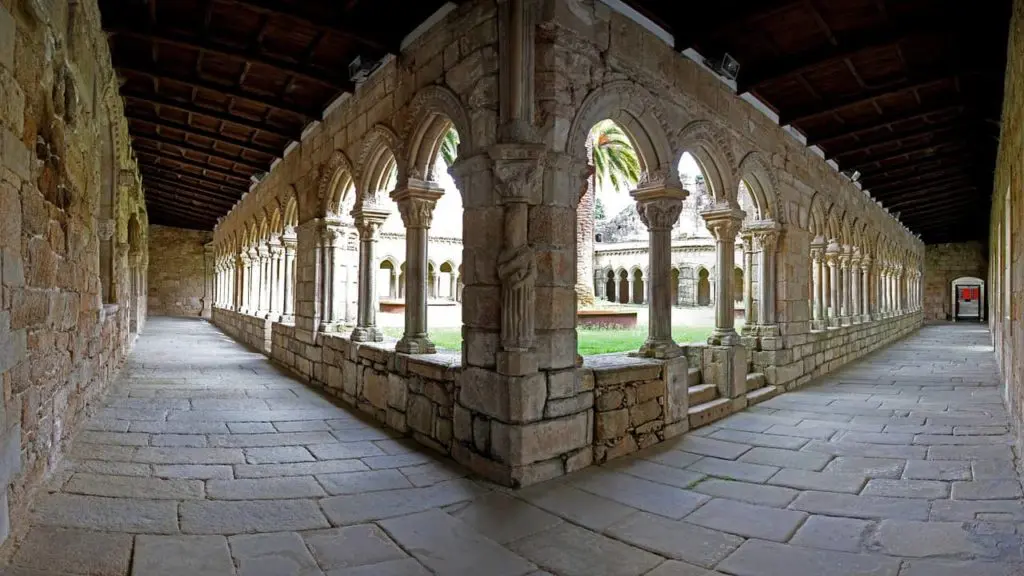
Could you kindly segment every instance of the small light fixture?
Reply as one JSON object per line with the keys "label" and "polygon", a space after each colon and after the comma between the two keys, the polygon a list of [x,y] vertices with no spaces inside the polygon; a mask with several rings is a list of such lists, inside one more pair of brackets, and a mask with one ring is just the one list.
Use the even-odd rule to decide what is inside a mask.
{"label": "small light fixture", "polygon": [[724,53],[720,58],[712,59],[705,59],[705,64],[718,74],[728,80],[736,81],[740,70],[740,63],[728,53]]}

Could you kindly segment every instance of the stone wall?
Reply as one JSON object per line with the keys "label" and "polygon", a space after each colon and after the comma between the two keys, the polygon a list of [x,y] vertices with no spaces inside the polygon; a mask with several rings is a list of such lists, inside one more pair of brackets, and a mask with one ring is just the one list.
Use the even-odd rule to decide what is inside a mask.
{"label": "stone wall", "polygon": [[1024,439],[1024,232],[1024,118],[1024,0],[1014,0],[1013,13],[1010,29],[1000,143],[997,159],[995,185],[989,231],[988,316],[998,361],[1006,384],[1005,397],[1017,431],[1019,445]]}
{"label": "stone wall", "polygon": [[949,320],[952,316],[952,281],[961,277],[973,277],[984,279],[988,277],[988,264],[984,246],[979,242],[927,245],[925,252],[925,277],[923,310],[925,321]]}
{"label": "stone wall", "polygon": [[19,531],[34,493],[59,464],[74,430],[97,406],[101,393],[113,378],[145,319],[144,285],[147,260],[144,248],[147,219],[110,57],[95,1],[65,2],[24,2],[0,0],[0,290],[0,375],[4,389],[0,419],[0,542],[8,541],[9,530]]}
{"label": "stone wall", "polygon": [[204,253],[204,245],[213,238],[210,232],[155,225],[150,227],[148,247],[149,253],[148,298],[149,314],[156,316],[199,316],[203,315],[207,275],[206,271],[207,257]]}

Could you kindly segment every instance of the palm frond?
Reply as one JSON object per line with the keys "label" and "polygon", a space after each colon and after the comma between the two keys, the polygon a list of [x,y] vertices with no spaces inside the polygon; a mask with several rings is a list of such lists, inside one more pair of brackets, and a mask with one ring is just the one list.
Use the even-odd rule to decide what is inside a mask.
{"label": "palm frond", "polygon": [[619,125],[610,120],[604,120],[596,124],[590,133],[591,145],[591,161],[595,169],[595,178],[597,186],[605,186],[609,185],[618,190],[624,187],[635,185],[640,177],[640,165],[639,158],[628,136]]}

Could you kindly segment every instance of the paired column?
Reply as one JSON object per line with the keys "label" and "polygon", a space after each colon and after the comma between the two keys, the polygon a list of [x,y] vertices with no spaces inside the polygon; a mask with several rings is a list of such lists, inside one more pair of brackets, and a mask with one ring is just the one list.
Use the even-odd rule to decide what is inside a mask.
{"label": "paired column", "polygon": [[863,322],[869,322],[872,320],[870,294],[870,276],[871,260],[870,256],[864,256],[861,260],[861,284],[862,288],[861,292],[862,301],[861,312]]}
{"label": "paired column", "polygon": [[811,243],[812,285],[812,317],[815,329],[820,329],[827,325],[827,318],[825,312],[824,275],[824,257],[826,245],[824,239],[817,238]]}
{"label": "paired column", "polygon": [[862,321],[862,303],[860,295],[861,289],[861,258],[858,252],[855,252],[851,258],[850,262],[851,308],[851,323],[858,323]]}
{"label": "paired column", "polygon": [[745,318],[744,333],[747,333],[757,322],[753,308],[753,279],[752,275],[754,251],[754,241],[750,231],[741,231],[740,236],[742,241],[744,258],[743,268],[744,278],[743,291],[744,313]]}
{"label": "paired column", "polygon": [[286,233],[282,236],[283,258],[283,269],[282,310],[281,322],[288,323],[294,323],[295,281],[295,261],[297,242],[295,235]]}
{"label": "paired column", "polygon": [[351,336],[352,341],[383,341],[383,335],[376,326],[376,315],[378,298],[376,282],[377,273],[375,249],[377,242],[377,233],[389,214],[387,210],[364,206],[352,214],[360,236],[359,255],[359,263],[357,325]]}
{"label": "paired column", "polygon": [[739,336],[735,331],[734,322],[733,284],[729,279],[735,266],[734,262],[735,240],[745,214],[742,210],[728,205],[717,205],[711,209],[701,213],[716,242],[716,265],[718,272],[718,279],[715,289],[716,325],[707,342],[712,345],[735,345],[740,343]]}
{"label": "paired column", "polygon": [[338,284],[340,277],[337,267],[340,262],[340,253],[343,247],[343,234],[338,222],[334,220],[325,220],[320,230],[321,272],[321,314],[319,331],[324,332],[335,331],[342,320],[341,307],[343,295]]}
{"label": "paired column", "polygon": [[671,334],[672,299],[671,254],[671,231],[681,212],[683,202],[689,194],[680,187],[659,183],[634,190],[631,194],[636,201],[637,210],[642,221],[649,229],[649,271],[646,281],[649,298],[648,307],[649,311],[648,338],[637,353],[641,356],[655,358],[668,358],[680,355],[680,351]]}
{"label": "paired column", "polygon": [[840,248],[838,244],[833,240],[828,246],[825,253],[825,258],[829,273],[829,288],[828,293],[829,307],[828,318],[829,326],[838,326],[840,313],[839,306],[839,264]]}
{"label": "paired column", "polygon": [[275,238],[268,243],[270,277],[269,281],[270,295],[267,318],[275,322],[280,321],[282,312],[282,306],[283,302],[282,297],[284,276],[283,269],[283,248],[279,239]]}
{"label": "paired column", "polygon": [[[396,344],[396,351],[411,354],[432,353],[436,352],[436,346],[430,341],[427,331],[427,254],[429,229],[432,223],[432,214],[437,202],[443,195],[443,189],[434,183],[410,178],[405,186],[397,189],[391,193],[391,197],[397,204],[406,229],[405,327],[403,338]],[[524,220],[526,216],[525,204],[523,205]]]}
{"label": "paired column", "polygon": [[838,262],[840,270],[840,319],[842,324],[846,325],[850,324],[851,311],[850,306],[851,302],[850,297],[850,263],[851,257],[848,246],[840,253]]}
{"label": "paired column", "polygon": [[775,265],[775,255],[781,226],[774,222],[758,222],[753,225],[752,236],[757,253],[759,273],[758,284],[758,312],[756,321],[762,336],[773,335],[768,328],[776,326],[775,301],[775,288],[776,284]]}

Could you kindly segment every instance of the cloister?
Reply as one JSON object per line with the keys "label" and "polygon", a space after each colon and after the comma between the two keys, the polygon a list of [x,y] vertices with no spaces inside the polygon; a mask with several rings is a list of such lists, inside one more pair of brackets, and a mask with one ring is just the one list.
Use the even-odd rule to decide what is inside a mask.
{"label": "cloister", "polygon": [[[1024,567],[1024,498],[1014,450],[1022,417],[1020,194],[1020,29],[1024,0],[951,7],[933,2],[731,2],[682,8],[641,0],[220,1],[0,0],[0,481],[0,574],[14,576],[121,575],[337,576],[454,574],[712,576],[1020,574]],[[583,315],[642,313],[643,342],[624,352],[587,354]],[[698,343],[673,338],[683,308],[715,316]],[[461,345],[435,339],[441,316],[459,325]],[[613,158],[601,155],[600,127],[622,131]],[[598,186],[613,161],[624,175]]]}

